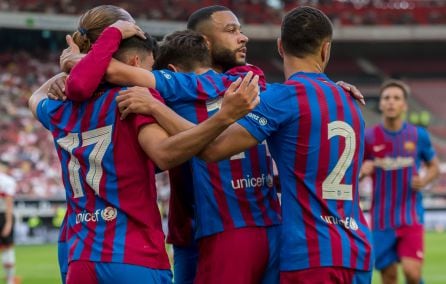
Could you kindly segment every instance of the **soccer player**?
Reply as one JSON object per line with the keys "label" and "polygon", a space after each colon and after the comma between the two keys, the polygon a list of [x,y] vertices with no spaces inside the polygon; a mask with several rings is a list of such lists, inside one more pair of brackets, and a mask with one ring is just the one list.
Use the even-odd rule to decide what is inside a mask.
{"label": "soccer player", "polygon": [[[67,283],[96,283],[96,281],[110,283],[170,283],[170,268],[164,246],[164,240],[159,213],[156,203],[154,164],[163,169],[171,167],[188,159],[202,148],[209,141],[236,119],[249,111],[257,102],[257,77],[251,80],[253,73],[249,73],[242,82],[238,81],[230,86],[220,111],[214,116],[203,123],[178,135],[169,137],[151,117],[132,116],[121,122],[114,97],[121,88],[106,87],[98,89],[95,96],[90,100],[84,103],[52,101],[48,100],[44,91],[50,82],[41,87],[30,99],[30,108],[39,120],[52,131],[61,162],[68,199],[68,236],[70,260],[67,279]],[[133,38],[128,40],[141,43],[137,49],[133,43],[128,45],[127,51],[120,49],[115,56],[128,63],[138,66],[147,66],[148,52],[142,52],[146,46],[144,41]],[[136,34],[138,30],[133,23],[121,21],[109,28],[114,31],[109,36],[119,37],[131,35],[128,30]]]}
{"label": "soccer player", "polygon": [[[374,246],[376,256],[375,267],[380,270],[383,284],[397,283],[397,262],[401,263],[407,283],[420,283],[424,249],[423,240],[423,224],[422,189],[439,175],[439,162],[425,128],[417,127],[406,122],[404,116],[408,107],[407,102],[410,91],[409,87],[404,82],[397,80],[388,80],[383,83],[380,92],[379,107],[382,113],[382,123],[366,130],[365,160],[361,175],[372,175],[373,183],[373,190],[371,211]],[[426,171],[425,175],[420,175],[420,168],[423,161]]]}
{"label": "soccer player", "polygon": [[[272,84],[261,95],[261,102],[255,110],[225,131],[200,154],[204,159],[214,161],[233,155],[267,139],[269,147],[278,167],[282,194],[282,207],[281,268],[280,283],[371,283],[372,256],[371,237],[366,221],[359,206],[358,177],[362,162],[364,130],[364,122],[359,107],[352,97],[327,77],[323,72],[329,60],[333,27],[327,16],[317,9],[309,7],[300,7],[289,12],[283,20],[281,36],[278,42],[278,48],[284,62],[284,73],[287,80],[284,84]],[[152,114],[160,119],[168,115],[168,109],[155,102],[151,109]],[[170,123],[178,123],[177,127],[190,127],[186,121],[171,119]]]}
{"label": "soccer player", "polygon": [[[278,277],[278,244],[280,217],[280,211],[278,199],[272,183],[272,162],[270,157],[266,155],[266,145],[260,144],[237,156],[219,163],[206,163],[195,157],[190,162],[193,178],[193,191],[195,211],[195,235],[199,242],[198,271],[195,283],[259,283],[264,279],[265,283],[273,283]],[[227,74],[221,75],[210,68],[211,59],[206,40],[201,34],[188,30],[174,33],[164,40],[157,57],[156,65],[161,68],[169,67],[178,71],[203,73],[201,75],[178,73],[167,70],[139,73],[134,70],[133,74],[113,75],[122,82],[123,78],[133,78],[132,82],[141,85],[156,87],[168,104],[184,117],[195,123],[199,123],[212,116],[218,111],[224,91],[239,75],[252,69],[257,72],[262,72],[251,65],[229,70],[235,76]],[[67,82],[66,93],[68,98],[86,98],[86,89],[91,87],[91,77],[83,78],[83,69],[95,62],[98,70],[103,70],[99,57],[93,59],[94,53],[116,43],[106,42],[98,42],[89,54],[74,67]],[[83,82],[82,88],[74,88],[75,82]],[[224,252],[219,249],[223,243],[228,243]],[[189,269],[183,270],[180,266],[179,273],[188,273]],[[247,243],[255,234],[257,241]],[[103,74],[96,74],[97,78],[102,78]],[[107,37],[107,29],[102,36]],[[125,98],[125,90],[121,96]],[[212,269],[207,268],[212,264]],[[146,93],[143,97],[149,97]]]}
{"label": "soccer player", "polygon": [[11,176],[7,174],[6,169],[3,164],[0,164],[0,226],[1,230],[0,241],[0,249],[2,256],[2,262],[7,284],[12,284],[16,283],[15,270],[15,253],[13,245],[14,245],[14,218],[13,214],[14,200],[13,200],[16,190],[17,185],[15,181]]}

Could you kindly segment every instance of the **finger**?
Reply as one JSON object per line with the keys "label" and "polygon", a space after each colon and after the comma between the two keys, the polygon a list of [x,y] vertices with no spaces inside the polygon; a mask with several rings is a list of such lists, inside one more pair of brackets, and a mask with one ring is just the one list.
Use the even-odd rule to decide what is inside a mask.
{"label": "finger", "polygon": [[120,96],[127,95],[133,92],[131,91],[133,90],[127,89],[125,90],[123,90],[119,91],[119,95],[118,98]]}
{"label": "finger", "polygon": [[127,109],[123,109],[125,110],[121,112],[121,114],[120,119],[123,120],[131,113],[130,110],[130,108],[125,108]]}
{"label": "finger", "polygon": [[72,35],[67,35],[66,37],[66,41],[69,47],[70,47],[70,51],[75,52],[79,52],[79,48],[77,44],[76,44],[71,36]]}
{"label": "finger", "polygon": [[253,72],[251,71],[249,71],[245,77],[243,79],[238,89],[237,90],[237,91],[241,91],[243,92],[246,88],[251,80],[253,76]]}
{"label": "finger", "polygon": [[129,95],[127,94],[122,94],[120,93],[116,98],[116,100],[118,104],[122,102],[127,100],[129,97]]}
{"label": "finger", "polygon": [[59,89],[60,89],[62,93],[65,93],[65,87],[66,77],[62,77],[64,78],[61,77],[60,79],[56,80],[55,83]]}
{"label": "finger", "polygon": [[236,81],[232,82],[230,86],[228,88],[226,92],[226,93],[230,94],[234,93],[241,83],[242,81],[241,77],[238,77]]}
{"label": "finger", "polygon": [[251,100],[254,100],[259,94],[259,89],[258,84],[259,76],[257,75],[255,75],[253,79],[251,81],[246,90]]}
{"label": "finger", "polygon": [[[121,108],[127,108],[130,104],[131,103],[130,100],[127,99],[125,100],[118,102],[118,107]],[[117,97],[116,99],[118,99]]]}

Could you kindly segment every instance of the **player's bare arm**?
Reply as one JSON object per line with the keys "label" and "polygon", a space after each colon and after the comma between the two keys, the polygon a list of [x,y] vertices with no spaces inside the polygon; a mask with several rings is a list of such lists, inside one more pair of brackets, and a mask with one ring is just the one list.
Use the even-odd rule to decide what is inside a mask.
{"label": "player's bare arm", "polygon": [[365,176],[369,176],[373,174],[374,170],[374,162],[371,160],[364,160],[364,161],[361,168],[359,176],[360,179],[364,178]]}
{"label": "player's bare arm", "polygon": [[149,157],[162,169],[168,169],[186,161],[199,152],[229,126],[252,110],[259,102],[258,75],[252,79],[252,72],[241,81],[240,86],[233,84],[228,88],[227,93],[224,97],[221,109],[213,116],[195,127],[181,132],[176,135],[169,137],[168,133],[158,124],[150,124],[145,126],[140,130],[138,138],[141,146]]}
{"label": "player's bare arm", "polygon": [[[195,125],[180,116],[167,106],[153,97],[147,88],[139,87],[132,87],[119,93],[121,94],[116,99],[118,103],[118,107],[121,113],[121,119],[125,119],[130,113],[135,113],[145,115],[152,115],[157,121],[166,131],[169,135],[173,135],[191,128],[195,126]],[[241,81],[240,77],[234,84],[238,85]]]}
{"label": "player's bare arm", "polygon": [[434,157],[431,161],[425,163],[426,171],[426,172],[425,176],[421,177],[418,175],[414,175],[411,182],[412,184],[412,188],[415,190],[421,190],[427,185],[438,177],[440,173],[439,162],[439,161],[438,157]]}
{"label": "player's bare arm", "polygon": [[35,118],[37,116],[36,112],[38,104],[43,100],[48,98],[47,94],[50,87],[58,78],[65,77],[66,75],[67,74],[62,72],[56,75],[51,78],[46,82],[38,89],[33,93],[28,102],[28,106],[29,108],[32,112]]}

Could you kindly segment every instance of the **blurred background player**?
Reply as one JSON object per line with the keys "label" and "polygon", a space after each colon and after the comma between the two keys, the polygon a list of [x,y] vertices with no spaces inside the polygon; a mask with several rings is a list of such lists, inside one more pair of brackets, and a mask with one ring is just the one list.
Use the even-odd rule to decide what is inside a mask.
{"label": "blurred background player", "polygon": [[0,226],[1,230],[0,241],[0,251],[2,255],[2,264],[7,284],[20,283],[19,279],[15,275],[15,263],[14,240],[14,216],[13,212],[14,204],[14,197],[17,185],[13,177],[8,174],[7,166],[0,162]]}
{"label": "blurred background player", "polygon": [[[409,86],[400,80],[388,80],[383,83],[380,93],[379,107],[382,113],[382,123],[367,129],[366,136],[365,160],[361,175],[372,175],[373,181],[373,195],[371,211],[374,245],[376,255],[375,266],[380,271],[383,283],[388,284],[397,283],[397,263],[400,262],[407,282],[413,284],[420,283],[422,276],[422,264],[424,257],[424,222],[421,190],[439,175],[439,161],[433,148],[427,130],[422,127],[415,126],[405,121],[405,115],[408,109]],[[425,172],[420,171],[423,164]]]}

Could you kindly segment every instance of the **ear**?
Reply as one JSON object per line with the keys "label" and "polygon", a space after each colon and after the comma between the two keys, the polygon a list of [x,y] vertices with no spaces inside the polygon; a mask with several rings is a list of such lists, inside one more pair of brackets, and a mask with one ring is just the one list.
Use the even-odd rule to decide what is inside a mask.
{"label": "ear", "polygon": [[212,44],[211,41],[208,36],[207,36],[203,34],[202,33],[203,38],[204,38],[208,48],[211,49]]}
{"label": "ear", "polygon": [[179,72],[177,67],[176,66],[172,64],[168,64],[168,69],[174,72]]}
{"label": "ear", "polygon": [[278,52],[281,57],[282,59],[284,55],[283,45],[282,44],[281,38],[278,38],[277,41],[277,46]]}
{"label": "ear", "polygon": [[141,63],[141,61],[138,55],[134,54],[136,55],[129,56],[128,63],[126,64],[136,67],[140,67]]}
{"label": "ear", "polygon": [[322,46],[321,51],[321,57],[323,65],[326,66],[328,63],[330,57],[331,47],[331,42],[329,41],[325,41]]}

